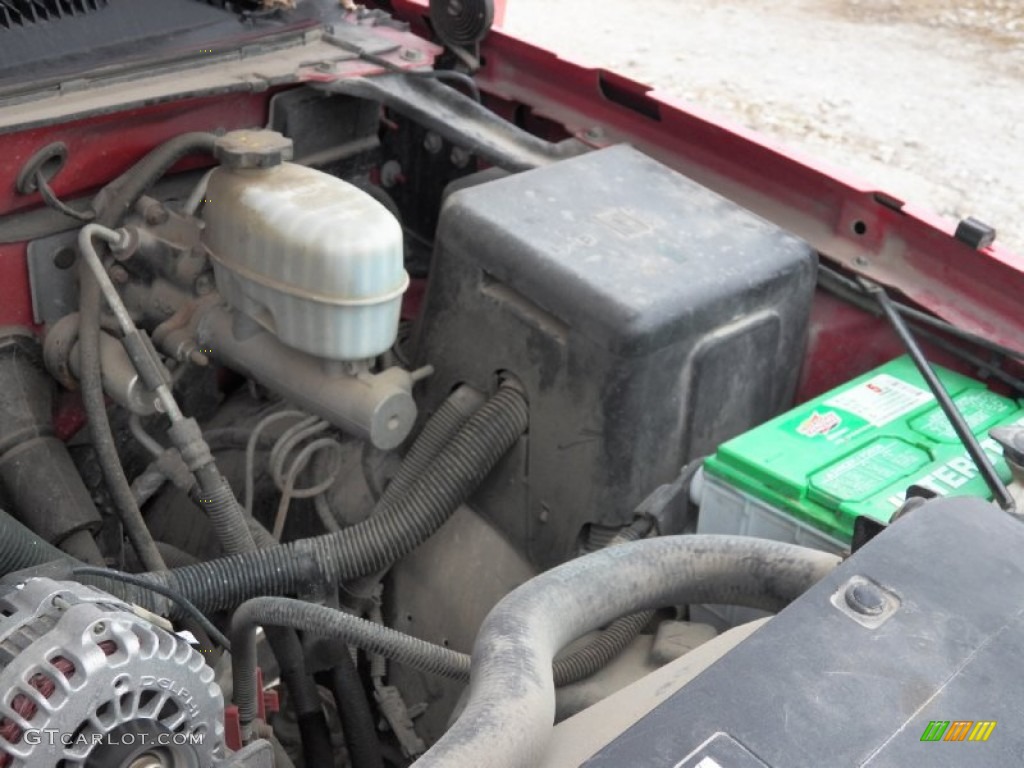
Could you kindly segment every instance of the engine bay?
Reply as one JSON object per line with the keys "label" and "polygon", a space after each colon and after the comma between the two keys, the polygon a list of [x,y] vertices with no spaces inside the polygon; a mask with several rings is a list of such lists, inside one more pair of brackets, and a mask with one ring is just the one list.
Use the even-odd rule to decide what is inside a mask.
{"label": "engine bay", "polygon": [[[32,83],[16,77],[17,50],[0,46],[0,180],[0,649],[0,767],[120,768],[669,765],[703,767],[906,763],[915,745],[891,739],[928,718],[942,682],[1000,636],[998,599],[955,612],[970,590],[926,584],[929,559],[969,537],[981,563],[986,530],[999,530],[1000,553],[1015,539],[1024,465],[1024,414],[1015,329],[1000,324],[1020,276],[1001,257],[977,272],[978,283],[1003,285],[983,307],[951,270],[943,294],[909,268],[918,226],[881,192],[831,208],[838,186],[811,206],[843,231],[840,239],[783,212],[800,185],[795,160],[772,198],[739,171],[723,184],[724,159],[693,173],[647,135],[670,118],[626,82],[601,74],[601,99],[639,122],[634,134],[555,121],[552,110],[518,101],[515,66],[482,43],[488,26],[476,3],[408,12],[325,3],[183,3],[177,32],[148,51],[153,32],[128,24],[133,54],[110,62],[55,56]],[[767,680],[785,679],[805,723],[814,716],[797,669],[827,667],[833,657],[783,663],[786,642],[857,648],[856,663],[834,664],[851,683],[828,706],[868,708],[872,637],[891,655],[904,637],[924,638],[916,675],[887,671],[902,697],[869,740],[843,742],[840,762],[829,762],[827,727],[793,754],[776,740],[779,724],[746,727],[775,703]],[[128,9],[110,2],[0,4],[0,43],[17,28],[51,35]],[[969,220],[934,248],[966,259],[992,255],[988,228]],[[80,86],[51,88],[71,60]]]}

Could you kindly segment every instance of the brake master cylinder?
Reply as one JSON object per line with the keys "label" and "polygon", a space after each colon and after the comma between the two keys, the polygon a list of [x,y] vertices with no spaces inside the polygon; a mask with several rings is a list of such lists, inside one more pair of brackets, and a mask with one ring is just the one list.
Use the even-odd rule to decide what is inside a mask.
{"label": "brake master cylinder", "polygon": [[410,281],[403,267],[403,234],[399,222],[386,208],[362,190],[331,175],[290,162],[292,142],[275,131],[232,131],[217,141],[215,153],[221,164],[209,180],[204,211],[206,243],[213,261],[217,286],[228,303],[267,329],[288,346],[328,360],[352,361],[370,359],[389,349],[396,338],[402,297]]}
{"label": "brake master cylinder", "polygon": [[[415,373],[396,367],[374,372],[374,361],[396,341],[402,298],[410,280],[403,266],[403,232],[395,216],[367,193],[333,176],[290,162],[292,142],[277,132],[233,131],[218,139],[214,151],[222,165],[211,173],[206,192],[203,240],[213,264],[220,301],[207,302],[193,319],[194,329],[183,331],[221,362],[285,397],[292,404],[385,451],[395,448],[407,437],[415,422],[416,408],[411,393],[415,380],[429,374],[429,365]],[[157,341],[176,356],[180,339],[169,333]]]}

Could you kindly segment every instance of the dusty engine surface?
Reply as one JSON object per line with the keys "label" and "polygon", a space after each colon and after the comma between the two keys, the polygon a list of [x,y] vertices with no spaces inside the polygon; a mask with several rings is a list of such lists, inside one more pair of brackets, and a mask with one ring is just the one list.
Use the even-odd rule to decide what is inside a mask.
{"label": "dusty engine surface", "polygon": [[[101,113],[75,123],[87,141],[59,121],[20,135],[15,204],[0,217],[0,246],[22,246],[31,318],[0,331],[0,768],[463,768],[635,764],[615,739],[644,713],[756,631],[749,625],[722,636],[689,606],[726,605],[777,612],[832,575],[838,556],[780,540],[696,534],[704,456],[787,410],[796,393],[820,274],[817,254],[808,244],[626,143],[596,147],[555,126],[479,93],[477,16],[434,24],[445,47],[422,39],[384,12],[319,0],[305,3],[182,3],[203,47],[219,29],[242,30],[244,46],[223,55],[224,86],[206,101],[157,97],[136,109],[138,151],[123,169],[105,165]],[[784,507],[770,472],[754,469],[745,487],[714,487],[738,515]],[[45,4],[59,29],[84,28],[126,5],[111,3]],[[565,736],[603,705],[619,712],[609,733],[588,725],[588,749],[567,749]],[[925,407],[928,393],[900,380],[896,404]],[[236,77],[232,65],[262,56],[259,84]],[[148,24],[114,31],[151,40]],[[273,68],[283,61],[303,75],[292,81]],[[476,5],[432,3],[450,16]],[[176,58],[159,75],[164,86],[178,74]],[[89,172],[89,184],[63,186],[69,176]],[[0,54],[0,98],[9,69]],[[699,768],[731,765],[712,755]],[[763,476],[766,499],[751,500]]]}
{"label": "dusty engine surface", "polygon": [[[398,206],[385,193],[293,162],[293,140],[277,132],[254,130],[181,138],[139,163],[145,171],[187,151],[206,151],[219,161],[181,202],[140,194],[119,230],[105,226],[102,213],[76,234],[81,274],[109,307],[111,320],[84,332],[99,308],[80,297],[78,313],[64,313],[37,293],[44,316],[58,314],[41,351],[30,333],[9,334],[2,369],[13,383],[5,418],[16,436],[37,435],[32,453],[13,445],[2,459],[12,507],[56,549],[36,557],[33,534],[17,528],[18,557],[27,565],[54,557],[53,576],[91,578],[125,602],[191,627],[214,646],[230,644],[235,709],[222,718],[211,669],[186,642],[153,626],[132,660],[146,667],[159,644],[199,682],[166,684],[173,690],[209,689],[203,708],[189,698],[188,732],[211,733],[203,752],[52,753],[68,765],[214,765],[242,746],[270,736],[280,761],[380,766],[389,745],[404,763],[441,739],[464,697],[469,652],[489,611],[516,586],[581,552],[692,527],[686,494],[698,454],[782,409],[792,396],[814,281],[815,256],[806,245],[624,145],[492,180],[468,176],[442,207],[423,303],[410,329],[400,335],[403,297],[409,286]],[[709,628],[646,612],[615,621],[555,663],[562,718],[708,639]],[[114,467],[93,438],[77,459],[99,463],[114,519],[94,509],[62,443],[46,431],[53,387],[44,374],[87,395],[90,359],[129,443],[111,434],[126,460]],[[266,732],[253,631],[267,624],[266,638],[287,696],[277,731]],[[131,724],[107,722],[102,749],[111,750],[113,729],[167,730],[162,705],[151,712],[136,690],[130,698]],[[347,750],[333,750],[319,688],[330,691]],[[108,684],[89,679],[76,707],[107,708]],[[9,731],[9,765],[43,759]],[[232,640],[194,618],[234,611]],[[112,558],[141,577],[81,570],[80,561],[109,566]],[[37,476],[61,465],[66,486],[45,491]],[[211,378],[215,364],[245,378],[250,386]],[[343,632],[341,645],[314,639],[327,626]],[[24,596],[54,583],[31,579],[18,587]],[[96,714],[75,709],[71,731]],[[17,728],[38,727],[22,705]],[[90,642],[107,635],[95,628],[79,634]],[[74,514],[52,512],[71,499]],[[120,627],[112,616],[91,626]],[[90,420],[104,415],[87,399]],[[36,663],[29,647],[16,660]],[[663,500],[644,502],[661,487]]]}
{"label": "dusty engine surface", "polygon": [[[1016,670],[1006,665],[1006,656],[1015,654],[1021,639],[1019,615],[1006,612],[1006,605],[1019,599],[1020,581],[1014,554],[1023,533],[1017,522],[977,499],[958,498],[930,502],[869,544],[721,661],[664,701],[583,764],[587,768],[677,766],[681,768],[852,765],[902,766],[920,764],[924,755],[932,766],[1013,763],[1023,745],[1016,732],[996,738],[998,704],[1015,684]],[[931,558],[952,558],[958,552],[964,568],[945,569],[938,577],[922,566]],[[796,752],[786,730],[794,723],[818,722]],[[807,675],[808,669],[823,669],[842,684],[824,685]],[[823,711],[857,719],[856,730],[817,714]],[[567,728],[586,728],[586,712],[576,722],[566,721]],[[995,581],[1006,585],[997,595],[989,588]],[[555,736],[571,749],[568,732]]]}
{"label": "dusty engine surface", "polygon": [[549,567],[571,557],[588,525],[616,529],[631,523],[634,509],[655,487],[672,482],[686,463],[708,453],[721,442],[782,411],[794,395],[815,278],[816,255],[804,243],[627,146],[618,146],[456,192],[442,210],[428,293],[417,339],[416,359],[436,370],[424,385],[424,401],[431,407],[461,382],[486,390],[496,371],[509,371],[523,383],[530,405],[530,442],[488,481],[480,509],[540,567]]}

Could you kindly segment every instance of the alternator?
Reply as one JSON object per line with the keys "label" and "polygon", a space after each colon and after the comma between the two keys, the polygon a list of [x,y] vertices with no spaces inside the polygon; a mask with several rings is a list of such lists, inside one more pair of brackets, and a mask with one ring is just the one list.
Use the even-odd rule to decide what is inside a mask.
{"label": "alternator", "polygon": [[182,639],[135,614],[128,605],[99,590],[81,584],[34,577],[0,596],[0,768],[210,768],[224,763],[223,697],[203,656]]}

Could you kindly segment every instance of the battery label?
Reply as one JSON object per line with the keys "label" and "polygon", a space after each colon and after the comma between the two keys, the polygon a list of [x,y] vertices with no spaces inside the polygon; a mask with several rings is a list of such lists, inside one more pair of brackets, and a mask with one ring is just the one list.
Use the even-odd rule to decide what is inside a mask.
{"label": "battery label", "polygon": [[[1016,403],[987,390],[973,389],[954,397],[955,404],[969,426],[972,433],[978,433],[1017,410]],[[932,411],[912,420],[910,424],[911,428],[923,435],[938,442],[959,443],[959,439],[942,409],[937,407]]]}
{"label": "battery label", "polygon": [[860,501],[872,495],[928,465],[931,460],[930,455],[922,449],[895,438],[881,438],[810,477],[812,489],[827,494],[837,501]]}
{"label": "battery label", "polygon": [[[961,491],[962,487],[974,480],[979,474],[977,466],[966,450],[962,455],[956,457],[937,467],[930,468],[929,472],[907,483],[908,487],[914,485],[926,488],[941,496],[953,495]],[[998,473],[1005,482],[1010,476],[1009,469],[1003,461],[1003,447],[990,436],[979,440],[979,445],[996,467]],[[896,494],[889,497],[888,502],[894,507],[900,507],[905,500],[905,495]],[[1024,419],[1018,419],[1014,425],[1024,425]],[[990,495],[985,491],[986,499]]]}
{"label": "battery label", "polygon": [[825,401],[824,405],[845,411],[859,417],[875,427],[881,427],[935,399],[930,392],[887,374],[878,374],[868,381],[840,393]]}

